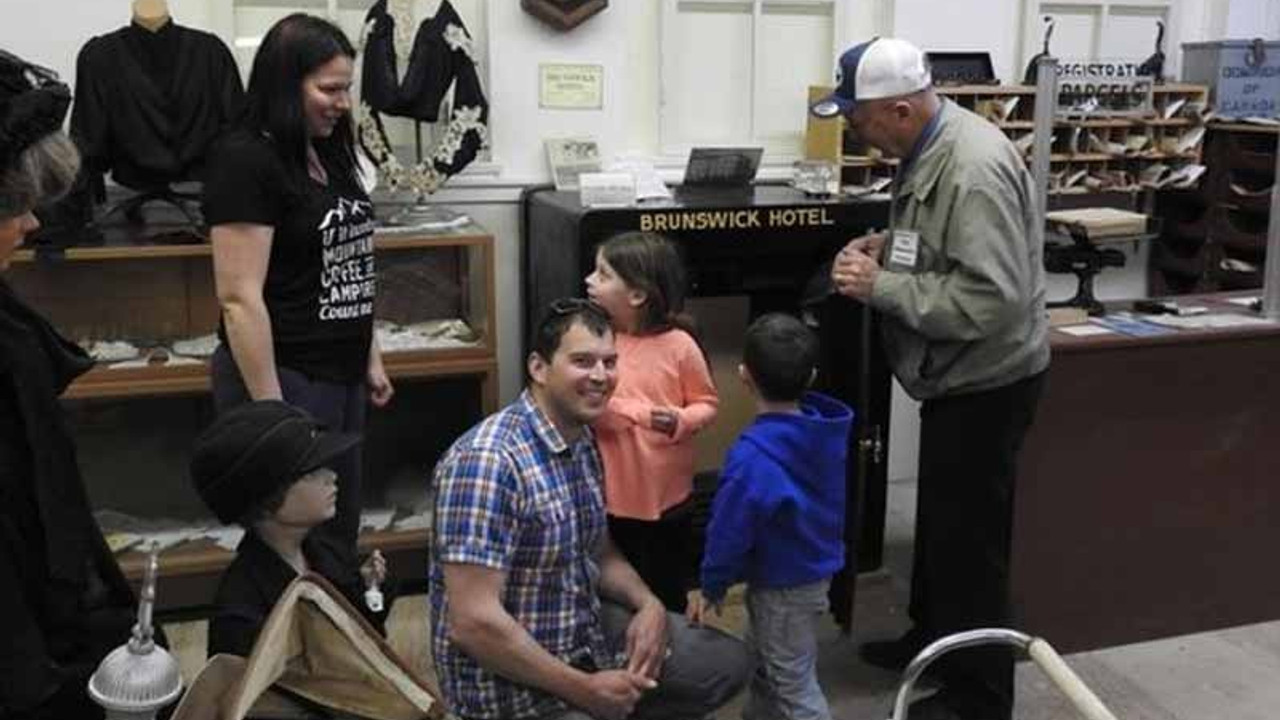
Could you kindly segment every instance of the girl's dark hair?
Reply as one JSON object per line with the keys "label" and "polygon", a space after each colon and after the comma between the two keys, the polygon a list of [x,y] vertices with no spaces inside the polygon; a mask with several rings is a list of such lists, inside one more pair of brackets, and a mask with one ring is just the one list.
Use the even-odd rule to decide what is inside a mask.
{"label": "girl's dark hair", "polygon": [[266,34],[255,56],[251,71],[240,125],[255,133],[264,133],[271,137],[292,179],[303,184],[307,177],[307,145],[309,140],[314,143],[318,154],[335,164],[341,173],[358,183],[358,167],[355,153],[353,125],[350,114],[340,118],[331,137],[309,139],[303,103],[303,82],[306,77],[328,62],[341,55],[355,60],[355,48],[340,28],[325,19],[296,12],[280,20]]}
{"label": "girl's dark hair", "polygon": [[675,327],[691,332],[693,328],[692,318],[684,312],[686,277],[683,262],[675,245],[662,236],[654,233],[633,231],[612,236],[599,246],[599,252],[627,286],[645,294],[646,299],[638,330],[642,333],[656,333]]}
{"label": "girl's dark hair", "polygon": [[645,293],[646,301],[637,329],[639,334],[657,334],[672,328],[683,330],[691,336],[700,349],[709,369],[711,364],[693,316],[685,312],[686,275],[682,258],[675,244],[659,234],[649,232],[631,231],[612,236],[599,246],[599,252],[622,281],[631,288]]}

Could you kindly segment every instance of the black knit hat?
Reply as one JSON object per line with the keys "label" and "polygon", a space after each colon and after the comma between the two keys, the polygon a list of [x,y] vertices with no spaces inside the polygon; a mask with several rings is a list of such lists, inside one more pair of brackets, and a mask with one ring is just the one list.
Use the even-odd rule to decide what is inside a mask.
{"label": "black knit hat", "polygon": [[265,400],[251,402],[237,407],[220,416],[197,439],[190,467],[196,489],[205,503],[223,523],[239,522],[252,507],[311,471],[324,466],[360,442],[358,435],[326,433],[319,422],[303,410],[281,401]]}
{"label": "black knit hat", "polygon": [[4,50],[0,50],[0,173],[9,168],[25,150],[46,136],[61,129],[71,98],[70,92],[53,71],[31,64]]}

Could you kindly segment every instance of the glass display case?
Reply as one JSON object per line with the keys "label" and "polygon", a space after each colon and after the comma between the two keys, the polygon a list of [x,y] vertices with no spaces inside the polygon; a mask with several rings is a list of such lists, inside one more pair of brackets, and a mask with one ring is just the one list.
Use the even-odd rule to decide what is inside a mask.
{"label": "glass display case", "polygon": [[[148,220],[145,239],[123,223],[105,233],[106,245],[59,250],[21,249],[6,277],[16,291],[66,335],[92,351],[99,362],[63,394],[86,484],[99,521],[131,581],[141,580],[145,557],[140,549],[154,540],[166,548],[160,555],[161,601],[169,608],[207,605],[218,575],[230,560],[239,532],[216,525],[192,489],[186,470],[194,437],[213,419],[207,361],[216,346],[219,311],[214,290],[210,246],[203,241],[165,244],[162,224]],[[497,406],[497,365],[495,350],[493,238],[481,227],[471,224],[445,232],[375,235],[378,282],[375,328],[397,393],[388,409],[371,409],[364,447],[364,525],[360,541],[362,549],[380,548],[407,579],[421,578],[430,518],[427,491],[433,463],[456,437]]]}

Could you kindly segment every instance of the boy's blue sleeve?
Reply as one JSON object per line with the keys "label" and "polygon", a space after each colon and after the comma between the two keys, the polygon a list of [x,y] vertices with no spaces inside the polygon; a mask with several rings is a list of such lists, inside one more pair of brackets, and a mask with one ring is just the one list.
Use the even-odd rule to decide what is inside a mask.
{"label": "boy's blue sleeve", "polygon": [[748,562],[756,541],[756,529],[763,514],[758,498],[754,496],[752,484],[740,471],[744,464],[734,462],[732,452],[723,472],[722,479],[713,503],[701,572],[701,587],[703,595],[713,602],[721,601],[729,587],[745,577]]}

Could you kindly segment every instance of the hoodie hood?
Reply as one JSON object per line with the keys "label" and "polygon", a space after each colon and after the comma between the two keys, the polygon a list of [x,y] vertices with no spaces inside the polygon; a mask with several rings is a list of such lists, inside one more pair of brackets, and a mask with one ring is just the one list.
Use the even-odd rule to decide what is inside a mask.
{"label": "hoodie hood", "polygon": [[820,393],[808,392],[800,400],[800,414],[782,413],[765,413],[760,415],[753,424],[744,431],[742,438],[785,468],[796,483],[811,489],[833,473],[844,474],[848,450],[848,439],[855,417],[853,410],[843,403]]}
{"label": "hoodie hood", "polygon": [[753,587],[793,588],[832,577],[845,563],[845,517],[847,509],[847,455],[854,413],[847,405],[813,392],[801,398],[799,413],[767,413],[759,415],[728,454],[712,510],[702,568],[702,588],[707,597],[718,600],[732,583],[743,580]]}

